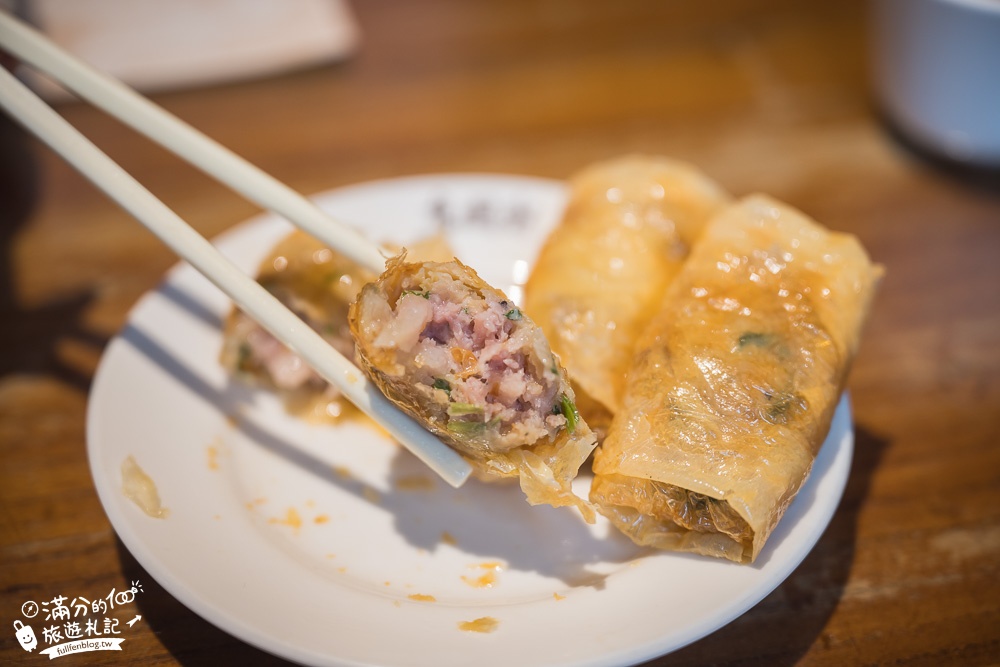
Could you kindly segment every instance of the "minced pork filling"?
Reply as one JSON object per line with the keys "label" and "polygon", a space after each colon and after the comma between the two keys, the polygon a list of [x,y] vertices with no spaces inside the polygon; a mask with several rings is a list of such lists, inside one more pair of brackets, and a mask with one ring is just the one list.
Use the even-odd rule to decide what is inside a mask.
{"label": "minced pork filling", "polygon": [[420,284],[402,290],[394,309],[387,313],[381,330],[373,342],[375,347],[395,350],[397,360],[414,380],[433,390],[435,401],[447,405],[448,429],[459,435],[472,435],[488,429],[510,437],[511,446],[529,444],[553,435],[562,428],[574,428],[577,420],[575,406],[560,390],[558,367],[542,340],[543,349],[539,349],[539,335],[533,326],[525,326],[522,312],[510,301],[471,290],[450,276],[436,273],[424,277]]}

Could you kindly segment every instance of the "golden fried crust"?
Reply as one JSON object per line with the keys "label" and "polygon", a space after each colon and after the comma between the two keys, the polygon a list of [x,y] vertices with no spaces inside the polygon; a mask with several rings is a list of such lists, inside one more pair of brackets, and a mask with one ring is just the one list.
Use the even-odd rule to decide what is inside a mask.
{"label": "golden fried crust", "polygon": [[[684,268],[669,289],[663,307],[639,339],[622,406],[596,458],[592,501],[636,542],[724,557],[743,562],[753,561],[809,473],[818,450],[827,435],[880,273],[854,237],[830,232],[789,207],[765,197],[755,195],[727,209],[711,222]],[[729,526],[730,538],[710,520],[689,528],[683,515],[700,513],[740,517],[750,532]],[[693,495],[672,504],[659,503],[676,489]]]}
{"label": "golden fried crust", "polygon": [[727,193],[691,166],[662,158],[634,155],[590,166],[572,177],[570,200],[562,220],[543,245],[526,288],[525,310],[538,322],[569,370],[576,386],[592,400],[580,402],[584,416],[596,423],[605,420],[618,410],[635,341],[657,308],[667,286],[679,270],[708,219],[730,201]]}

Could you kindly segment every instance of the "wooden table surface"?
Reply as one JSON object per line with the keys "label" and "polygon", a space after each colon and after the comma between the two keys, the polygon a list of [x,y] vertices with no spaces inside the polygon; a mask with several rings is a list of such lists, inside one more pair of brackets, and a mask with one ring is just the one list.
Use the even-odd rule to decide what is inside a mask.
{"label": "wooden table surface", "polygon": [[[670,155],[695,163],[736,195],[763,191],[785,200],[835,229],[853,232],[887,270],[849,383],[855,412],[856,449],[846,493],[828,529],[800,567],[768,597],[726,628],[651,664],[1000,665],[1000,177],[951,168],[917,154],[894,137],[878,116],[867,85],[866,7],[864,2],[806,3],[795,0],[714,0],[698,3],[537,1],[384,0],[354,3],[364,38],[361,51],[348,62],[261,80],[153,96],[157,102],[305,194],[372,179],[433,172],[501,172],[563,178],[589,162],[633,151]],[[165,247],[57,158],[3,119],[0,123],[0,542],[0,661],[41,665],[45,657],[21,651],[11,628],[23,601],[124,589],[141,579],[143,621],[128,633],[127,652],[66,656],[65,664],[282,664],[208,624],[163,591],[119,542],[96,497],[85,454],[85,414],[90,384],[103,347],[123,324],[128,310],[177,260]],[[256,213],[255,207],[91,108],[70,102],[59,110],[205,235],[214,235]]]}

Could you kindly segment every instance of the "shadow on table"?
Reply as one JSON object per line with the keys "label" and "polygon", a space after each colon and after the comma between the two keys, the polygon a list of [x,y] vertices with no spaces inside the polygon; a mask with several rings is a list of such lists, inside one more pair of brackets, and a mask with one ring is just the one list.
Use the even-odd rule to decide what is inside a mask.
{"label": "shadow on table", "polygon": [[119,559],[124,574],[128,581],[142,581],[143,593],[135,598],[135,602],[143,618],[162,645],[180,664],[190,667],[226,667],[230,665],[249,665],[269,667],[285,667],[293,664],[249,645],[221,630],[194,613],[166,591],[141,566],[120,540],[116,540]]}
{"label": "shadow on table", "polygon": [[[840,506],[817,544],[798,568],[773,592],[740,618],[714,633],[672,654],[644,663],[643,667],[679,667],[687,665],[742,665],[757,664],[777,667],[796,664],[816,641],[829,641],[823,632],[827,622],[840,601],[854,560],[857,518],[869,490],[871,479],[890,441],[856,425],[854,455],[849,478]],[[663,591],[664,604],[670,604],[670,591]]]}
{"label": "shadow on table", "polygon": [[31,214],[39,198],[39,178],[34,146],[25,132],[4,114],[0,112],[0,319],[4,324],[0,329],[0,377],[15,373],[49,374],[81,391],[88,390],[91,378],[59,358],[59,347],[66,339],[99,350],[107,344],[107,337],[88,331],[82,323],[82,315],[94,300],[94,289],[83,289],[55,297],[40,304],[26,307],[18,301],[13,246],[15,238]]}
{"label": "shadow on table", "polygon": [[981,166],[964,163],[930,149],[905,133],[883,112],[876,110],[881,128],[894,143],[908,153],[946,177],[965,186],[995,197],[1000,197],[1000,165],[992,166]]}

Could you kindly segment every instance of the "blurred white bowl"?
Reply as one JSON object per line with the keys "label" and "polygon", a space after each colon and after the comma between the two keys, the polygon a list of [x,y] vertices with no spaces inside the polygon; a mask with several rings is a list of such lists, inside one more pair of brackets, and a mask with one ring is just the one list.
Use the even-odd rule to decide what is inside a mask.
{"label": "blurred white bowl", "polygon": [[875,0],[873,4],[872,46],[875,88],[883,110],[902,133],[921,146],[960,162],[991,167],[1000,165],[1000,0]]}

